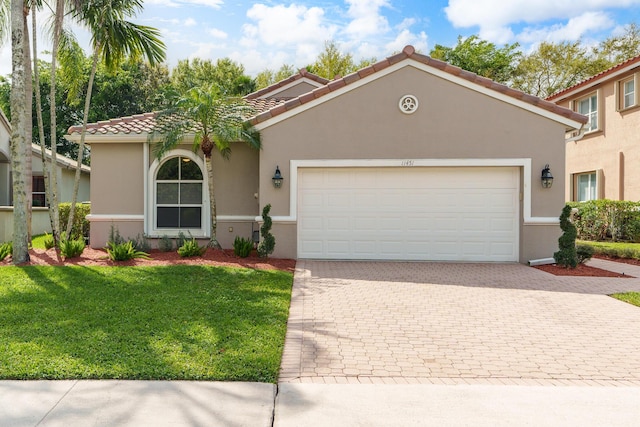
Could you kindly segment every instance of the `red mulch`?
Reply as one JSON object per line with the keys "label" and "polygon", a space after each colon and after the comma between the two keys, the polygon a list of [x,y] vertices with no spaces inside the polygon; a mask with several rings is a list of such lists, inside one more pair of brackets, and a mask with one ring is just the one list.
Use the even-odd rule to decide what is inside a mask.
{"label": "red mulch", "polygon": [[[149,266],[172,265],[198,265],[244,267],[264,270],[273,269],[294,272],[296,261],[292,259],[260,258],[254,253],[246,258],[237,257],[232,250],[223,250],[207,249],[203,256],[197,257],[182,258],[176,251],[162,252],[155,250],[151,251],[149,260],[139,259],[117,262],[109,260],[106,251],[89,248],[85,248],[81,257],[63,260],[55,249],[44,250],[40,249],[30,249],[30,265],[49,265],[58,266],[69,265],[92,266]],[[10,265],[10,258],[4,260],[0,265]]]}
{"label": "red mulch", "polygon": [[634,278],[632,276],[618,273],[589,266],[582,264],[580,264],[574,269],[562,267],[555,264],[546,264],[533,267],[558,276],[577,276],[600,277]]}
{"label": "red mulch", "polygon": [[597,258],[606,260],[616,262],[640,266],[640,260],[631,258],[624,258],[610,257],[602,255],[594,255],[593,258]]}

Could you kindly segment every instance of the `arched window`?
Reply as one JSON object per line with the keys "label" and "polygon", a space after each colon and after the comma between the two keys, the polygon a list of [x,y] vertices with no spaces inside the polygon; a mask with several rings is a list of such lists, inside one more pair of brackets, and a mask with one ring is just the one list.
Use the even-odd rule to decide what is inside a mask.
{"label": "arched window", "polygon": [[202,220],[203,216],[203,174],[198,164],[188,157],[180,156],[168,158],[160,165],[155,176],[155,220],[154,229],[159,230],[189,230],[193,229],[198,230],[203,228]]}

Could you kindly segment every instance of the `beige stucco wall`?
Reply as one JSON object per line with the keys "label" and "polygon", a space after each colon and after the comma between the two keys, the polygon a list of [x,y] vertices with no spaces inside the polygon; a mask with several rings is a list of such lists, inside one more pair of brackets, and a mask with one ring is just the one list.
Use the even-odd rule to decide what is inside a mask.
{"label": "beige stucco wall", "polygon": [[558,104],[570,108],[575,100],[584,97],[597,90],[599,95],[599,108],[601,129],[587,134],[580,140],[567,143],[566,152],[566,175],[567,185],[565,194],[566,200],[574,200],[575,196],[573,188],[573,174],[602,170],[603,186],[599,192],[602,198],[617,200],[640,200],[640,168],[636,167],[640,161],[640,152],[638,148],[640,143],[640,107],[636,106],[623,111],[616,111],[618,101],[615,87],[619,81],[625,79],[634,73],[630,72],[604,83],[596,87],[577,93],[569,99]]}
{"label": "beige stucco wall", "polygon": [[[260,200],[262,205],[272,203],[272,216],[290,216],[289,193],[291,179],[290,160],[312,159],[531,159],[531,189],[531,203],[531,216],[536,217],[558,217],[564,203],[564,184],[559,178],[551,189],[543,189],[540,184],[540,173],[545,164],[549,163],[553,174],[558,177],[564,176],[564,125],[429,74],[412,67],[405,67],[386,76],[263,129],[262,134],[264,147],[260,162]],[[529,238],[537,232],[521,229],[520,238],[520,260],[550,257],[558,243]],[[295,224],[278,224],[274,229],[277,256],[296,257],[296,237]],[[416,96],[420,104],[418,111],[411,115],[403,114],[398,107],[399,98],[407,94]],[[277,164],[285,178],[283,189],[274,189],[270,182]],[[547,228],[546,234],[553,234],[558,225],[538,225],[535,230]]]}
{"label": "beige stucco wall", "polygon": [[279,98],[297,97],[304,94],[309,92],[318,87],[307,82],[303,81],[299,81],[293,85],[283,90],[274,93],[270,93],[270,96],[273,96]]}

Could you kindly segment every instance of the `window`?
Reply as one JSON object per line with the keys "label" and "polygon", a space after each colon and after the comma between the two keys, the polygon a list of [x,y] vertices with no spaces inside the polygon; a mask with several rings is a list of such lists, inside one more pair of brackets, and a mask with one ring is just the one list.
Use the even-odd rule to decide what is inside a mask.
{"label": "window", "polygon": [[635,105],[635,82],[634,77],[630,79],[622,82],[622,108],[625,109],[631,107]]}
{"label": "window", "polygon": [[44,176],[32,176],[32,207],[46,207],[45,183]]}
{"label": "window", "polygon": [[596,172],[590,172],[576,175],[576,186],[577,192],[576,197],[576,201],[587,201],[596,199],[597,191],[597,187]]}
{"label": "window", "polygon": [[202,229],[203,196],[203,175],[201,169],[194,161],[187,157],[172,157],[162,163],[158,169],[155,181],[155,229]]}
{"label": "window", "polygon": [[584,115],[588,117],[589,121],[585,124],[585,128],[587,132],[593,131],[598,129],[598,98],[596,93],[585,98],[578,100],[577,105],[577,112]]}

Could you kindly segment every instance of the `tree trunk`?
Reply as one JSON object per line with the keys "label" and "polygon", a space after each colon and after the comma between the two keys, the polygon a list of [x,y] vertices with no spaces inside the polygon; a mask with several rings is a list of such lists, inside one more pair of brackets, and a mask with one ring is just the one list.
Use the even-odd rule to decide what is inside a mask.
{"label": "tree trunk", "polygon": [[70,235],[74,221],[76,204],[78,195],[81,176],[81,169],[85,143],[85,138],[92,93],[92,88],[98,64],[99,54],[102,45],[98,45],[94,52],[91,72],[88,84],[84,108],[81,136],[78,151],[78,156],[75,173],[74,185],[68,221],[66,230],[66,234]]}
{"label": "tree trunk", "polygon": [[210,240],[208,246],[212,248],[219,249],[223,249],[217,240],[217,217],[214,186],[213,169],[211,155],[205,155],[205,161],[209,191],[210,215],[211,235]]}
{"label": "tree trunk", "polygon": [[13,254],[12,259],[14,264],[21,264],[29,261],[28,244],[28,228],[29,194],[27,194],[27,183],[31,178],[26,156],[30,143],[27,139],[26,129],[31,127],[31,123],[27,122],[26,82],[25,55],[24,0],[11,0],[11,30],[12,52],[12,85],[10,98],[12,117],[12,129],[10,149],[11,153],[11,162],[13,181],[13,202],[14,208],[13,223]]}
{"label": "tree trunk", "polygon": [[[33,71],[35,90],[36,112],[38,127],[41,152],[41,156],[45,186],[45,193],[46,203],[49,207],[48,211],[52,233],[54,237],[54,243],[57,247],[58,243],[55,239],[59,234],[58,225],[54,220],[53,211],[51,207],[52,203],[52,192],[50,178],[55,169],[50,159],[46,154],[46,150],[41,98],[39,72],[37,62],[37,31],[32,31],[33,45]],[[36,21],[36,17],[37,13],[32,13],[32,28],[37,28]]]}
{"label": "tree trunk", "polygon": [[58,49],[64,14],[64,0],[56,0],[55,20],[52,49],[50,92],[50,114],[51,136],[51,162],[52,166],[51,181],[51,194],[52,198],[50,208],[52,210],[53,220],[57,226],[54,232],[58,231],[58,236],[54,235],[55,242],[60,240],[59,219],[59,213],[57,169],[57,135],[56,112],[56,74]]}
{"label": "tree trunk", "polygon": [[28,19],[29,10],[28,5],[23,9],[24,47],[25,77],[25,95],[26,123],[29,124],[25,130],[26,141],[25,152],[25,160],[27,165],[28,177],[25,188],[27,195],[28,210],[27,211],[27,227],[28,243],[31,244],[32,216],[32,141],[32,116],[33,94],[32,71],[31,64],[30,45]]}

